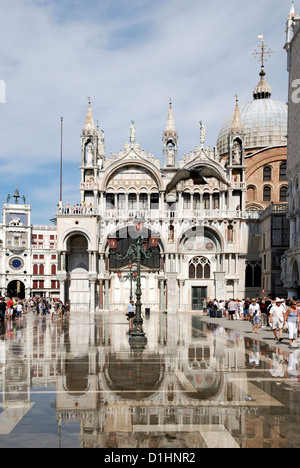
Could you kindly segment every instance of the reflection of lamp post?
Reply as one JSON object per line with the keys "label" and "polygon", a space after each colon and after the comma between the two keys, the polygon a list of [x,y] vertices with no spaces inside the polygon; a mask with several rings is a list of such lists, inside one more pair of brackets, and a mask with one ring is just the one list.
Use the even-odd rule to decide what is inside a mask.
{"label": "reflection of lamp post", "polygon": [[[141,281],[141,263],[143,259],[149,259],[153,257],[153,253],[152,249],[158,247],[159,241],[159,237],[157,236],[150,237],[150,239],[144,239],[140,234],[134,244],[130,245],[125,256],[116,252],[115,257],[118,260],[124,260],[130,258],[137,263],[137,276],[136,280],[137,284],[136,291],[136,313],[133,325],[133,330],[131,331],[129,341],[131,345],[140,347],[142,345],[146,345],[147,339],[143,330],[143,321],[141,313],[142,309],[141,296],[142,296]],[[135,217],[134,222],[137,233],[142,233],[144,222],[144,218]],[[114,251],[117,247],[117,239],[110,237],[109,240],[109,247]]]}
{"label": "reflection of lamp post", "polygon": [[130,282],[130,297],[129,301],[130,303],[133,299],[133,282],[136,282],[137,280],[137,271],[135,270],[133,270],[133,265],[131,264],[128,265],[130,271],[127,275],[123,276],[121,271],[118,271],[117,275],[118,275],[119,280],[124,283],[129,280]]}

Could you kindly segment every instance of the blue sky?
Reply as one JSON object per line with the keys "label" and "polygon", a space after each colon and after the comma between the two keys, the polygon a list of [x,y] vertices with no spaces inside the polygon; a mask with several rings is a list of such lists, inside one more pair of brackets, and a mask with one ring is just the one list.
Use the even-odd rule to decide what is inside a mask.
{"label": "blue sky", "polygon": [[[117,153],[128,139],[131,119],[136,121],[136,137],[143,148],[160,158],[162,154],[162,133],[167,119],[169,98],[173,100],[174,115],[179,136],[179,154],[189,153],[199,142],[199,120],[203,121],[207,129],[207,144],[215,146],[219,129],[227,116],[233,112],[235,101],[234,95],[238,93],[241,105],[251,100],[253,90],[259,80],[259,63],[251,56],[259,41],[257,35],[263,33],[274,54],[266,64],[267,80],[272,87],[274,98],[286,101],[288,77],[286,69],[285,24],[291,5],[291,0],[231,0],[227,2],[219,0],[102,0],[0,0],[0,78],[6,82],[6,104],[0,104],[0,155],[1,171],[0,200],[5,201],[8,193],[13,193],[15,185],[32,205],[32,222],[36,224],[49,224],[49,219],[54,216],[59,195],[60,117],[64,116],[64,202],[77,203],[79,199],[81,133],[87,110],[87,97],[91,96],[94,117],[105,132],[107,157],[112,152]],[[300,12],[300,5],[294,4]]]}

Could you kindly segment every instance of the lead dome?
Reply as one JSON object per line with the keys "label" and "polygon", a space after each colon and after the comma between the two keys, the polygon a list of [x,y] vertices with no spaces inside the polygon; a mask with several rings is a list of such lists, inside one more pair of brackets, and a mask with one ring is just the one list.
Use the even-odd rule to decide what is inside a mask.
{"label": "lead dome", "polygon": [[[240,111],[243,128],[245,135],[245,150],[256,149],[277,146],[286,146],[287,125],[288,111],[287,105],[284,101],[276,100],[271,98],[272,92],[271,88],[265,80],[265,72],[263,66],[260,74],[261,78],[259,83],[255,88],[253,94],[253,100],[242,106]],[[228,152],[228,136],[230,132],[233,119],[232,113],[225,121],[219,133],[217,141],[217,147],[218,151],[221,156]]]}

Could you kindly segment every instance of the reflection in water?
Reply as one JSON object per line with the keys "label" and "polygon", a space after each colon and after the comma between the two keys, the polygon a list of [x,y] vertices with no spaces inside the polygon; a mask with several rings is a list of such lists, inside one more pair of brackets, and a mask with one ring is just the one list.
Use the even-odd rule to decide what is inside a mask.
{"label": "reflection in water", "polygon": [[236,332],[213,324],[207,324],[197,315],[182,314],[178,315],[152,314],[150,319],[144,322],[149,344],[145,350],[131,350],[128,341],[128,324],[122,313],[113,315],[91,316],[73,314],[62,322],[28,315],[19,322],[2,324],[0,332],[1,409],[0,420],[0,447],[20,446],[131,448],[135,447],[146,448],[255,447],[285,447],[298,446],[300,393],[299,351],[285,353],[280,349],[249,338],[245,339]]}

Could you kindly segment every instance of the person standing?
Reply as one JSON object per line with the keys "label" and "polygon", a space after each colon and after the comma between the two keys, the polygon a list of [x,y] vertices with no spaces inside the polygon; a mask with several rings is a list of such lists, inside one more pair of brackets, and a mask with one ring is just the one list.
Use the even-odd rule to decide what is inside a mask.
{"label": "person standing", "polygon": [[1,297],[0,300],[0,319],[2,323],[5,319],[6,305],[6,304],[3,297]]}
{"label": "person standing", "polygon": [[222,318],[223,318],[225,311],[225,301],[222,299],[219,303],[219,309],[221,313]]}
{"label": "person standing", "polygon": [[263,299],[263,300],[259,302],[261,312],[262,328],[266,328],[267,324],[267,309],[266,298]]}
{"label": "person standing", "polygon": [[132,329],[134,319],[135,315],[135,307],[133,299],[129,304],[128,307],[128,316],[130,324],[130,329]]}
{"label": "person standing", "polygon": [[[274,334],[275,339],[276,343],[283,341],[282,335],[283,333],[284,319],[285,309],[281,302],[280,298],[276,298],[275,302],[272,306],[269,312],[269,321]],[[279,329],[279,339],[278,341],[277,334],[277,329]]]}
{"label": "person standing", "polygon": [[13,307],[14,303],[11,297],[10,297],[7,303],[7,309],[8,307],[7,315],[9,319],[12,319],[13,315]]}
{"label": "person standing", "polygon": [[252,303],[249,307],[250,316],[252,317],[253,333],[257,333],[258,334],[260,333],[259,328],[261,322],[260,311],[260,307],[255,298],[254,300],[253,298]]}
{"label": "person standing", "polygon": [[250,300],[248,297],[245,301],[244,306],[244,320],[249,321],[250,321],[249,306],[250,308]]}
{"label": "person standing", "polygon": [[54,315],[56,311],[55,309],[55,305],[54,301],[51,302],[50,313],[50,317],[51,321],[53,321]]}
{"label": "person standing", "polygon": [[293,349],[294,341],[297,336],[299,328],[299,312],[297,308],[297,302],[293,300],[292,302],[291,300],[291,306],[287,311],[285,317],[285,323],[287,323],[289,332],[289,341],[290,343],[289,347]]}
{"label": "person standing", "polygon": [[17,314],[17,318],[20,319],[22,317],[23,311],[23,306],[21,301],[20,300],[17,304],[16,309]]}
{"label": "person standing", "polygon": [[232,299],[231,298],[228,304],[229,319],[232,320],[234,320],[234,316],[236,312],[237,308],[237,306],[236,302]]}

